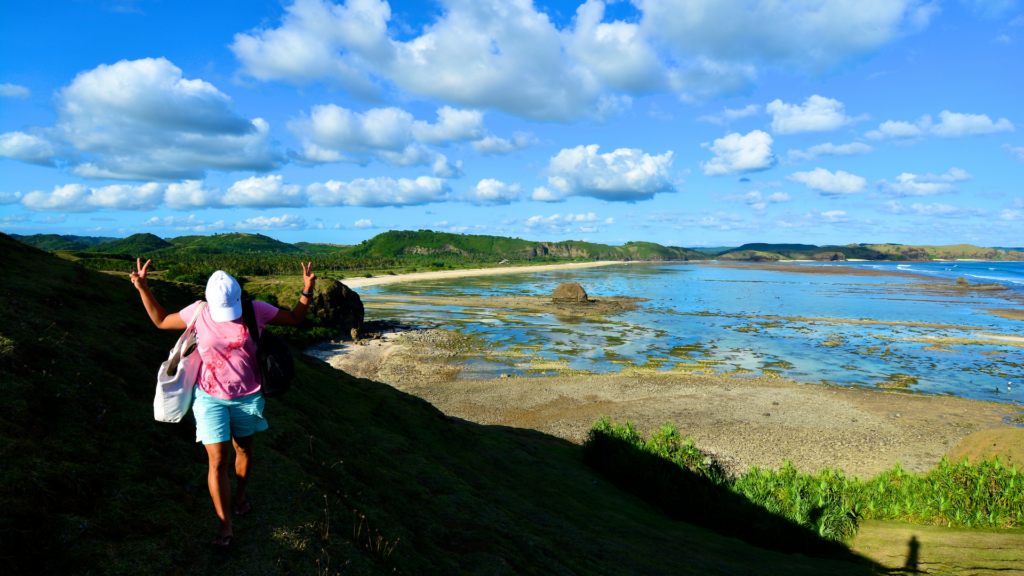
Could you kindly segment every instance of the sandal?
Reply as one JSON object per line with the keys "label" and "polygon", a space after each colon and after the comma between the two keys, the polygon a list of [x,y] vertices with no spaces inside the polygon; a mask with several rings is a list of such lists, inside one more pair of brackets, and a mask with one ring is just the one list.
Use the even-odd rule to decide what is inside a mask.
{"label": "sandal", "polygon": [[219,536],[210,544],[214,549],[221,550],[225,550],[229,548],[233,539],[233,535],[228,535],[226,536]]}
{"label": "sandal", "polygon": [[252,508],[247,497],[240,503],[233,502],[233,511],[235,515],[241,516],[246,514],[251,511]]}

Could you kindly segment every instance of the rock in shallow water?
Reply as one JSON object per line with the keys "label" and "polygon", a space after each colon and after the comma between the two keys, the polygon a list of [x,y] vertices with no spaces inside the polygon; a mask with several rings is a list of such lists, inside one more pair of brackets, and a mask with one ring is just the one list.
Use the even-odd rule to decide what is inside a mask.
{"label": "rock in shallow water", "polygon": [[573,302],[584,303],[589,301],[587,294],[580,284],[573,282],[560,284],[551,295],[554,302]]}

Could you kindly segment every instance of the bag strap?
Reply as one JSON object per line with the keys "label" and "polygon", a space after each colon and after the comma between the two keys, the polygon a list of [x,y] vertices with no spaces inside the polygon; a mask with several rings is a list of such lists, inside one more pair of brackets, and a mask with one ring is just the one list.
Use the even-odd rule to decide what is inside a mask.
{"label": "bag strap", "polygon": [[259,350],[259,339],[260,334],[256,320],[253,302],[250,300],[242,300],[242,315],[243,321],[249,332],[253,340],[257,346],[257,350]]}
{"label": "bag strap", "polygon": [[205,301],[200,303],[193,315],[193,316],[186,328],[186,332],[194,327],[194,326],[207,304]]}

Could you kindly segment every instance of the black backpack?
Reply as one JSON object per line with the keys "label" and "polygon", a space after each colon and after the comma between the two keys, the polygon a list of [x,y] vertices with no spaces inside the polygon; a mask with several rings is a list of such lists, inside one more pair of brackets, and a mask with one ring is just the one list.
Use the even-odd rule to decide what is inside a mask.
{"label": "black backpack", "polygon": [[243,300],[242,305],[242,315],[243,321],[257,346],[257,360],[261,376],[261,386],[264,397],[272,397],[282,395],[290,389],[291,381],[295,375],[295,366],[292,354],[286,343],[268,330],[259,331],[255,316],[254,307],[251,300]]}

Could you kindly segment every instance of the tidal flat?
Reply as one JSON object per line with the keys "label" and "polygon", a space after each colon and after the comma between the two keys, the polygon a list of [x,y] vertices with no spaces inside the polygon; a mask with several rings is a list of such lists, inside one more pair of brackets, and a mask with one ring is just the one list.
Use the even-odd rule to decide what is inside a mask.
{"label": "tidal flat", "polygon": [[[834,465],[856,475],[871,475],[899,462],[912,471],[929,469],[957,442],[972,431],[1013,425],[1023,411],[1024,383],[1008,391],[1007,382],[1024,379],[1024,324],[1016,315],[1019,294],[1011,288],[975,290],[949,286],[952,282],[898,269],[875,271],[872,285],[836,266],[828,273],[805,274],[784,268],[665,264],[634,265],[404,283],[362,289],[368,319],[419,328],[360,343],[326,344],[314,353],[347,372],[385,382],[430,401],[447,414],[482,423],[535,428],[579,443],[599,415],[635,422],[644,431],[670,420],[738,472],[755,465],[777,467],[788,459],[806,471]],[[547,297],[560,282],[579,281],[595,302],[577,306],[551,303]]]}

